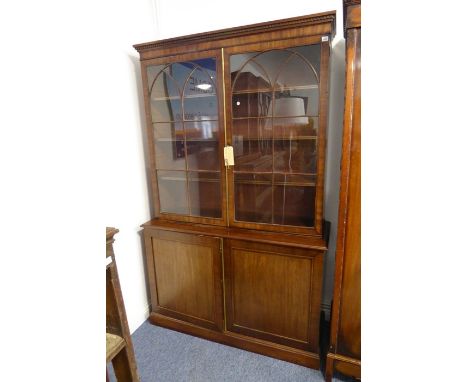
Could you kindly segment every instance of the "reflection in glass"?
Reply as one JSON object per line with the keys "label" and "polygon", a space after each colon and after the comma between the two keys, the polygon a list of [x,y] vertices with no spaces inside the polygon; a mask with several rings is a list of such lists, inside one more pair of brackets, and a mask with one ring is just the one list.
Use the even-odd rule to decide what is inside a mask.
{"label": "reflection in glass", "polygon": [[192,216],[201,216],[217,218],[221,218],[221,198],[220,173],[208,172],[189,172],[190,211]]}
{"label": "reflection in glass", "polygon": [[287,173],[300,173],[315,174],[316,170],[316,143],[315,139],[307,139],[295,140],[291,139],[279,140],[280,139],[274,141],[274,172]]}
{"label": "reflection in glass", "polygon": [[204,170],[219,171],[220,166],[219,159],[219,149],[218,142],[213,140],[211,141],[205,141],[201,140],[199,141],[187,141],[187,161],[189,170]]}
{"label": "reflection in glass", "polygon": [[306,117],[286,117],[282,118],[275,118],[274,123],[274,139],[299,139],[316,138],[317,136],[318,118]]}
{"label": "reflection in glass", "polygon": [[157,173],[160,207],[160,211],[164,213],[188,214],[189,213],[187,201],[187,186],[186,171],[163,171],[159,170]]}
{"label": "reflection in glass", "polygon": [[230,59],[232,90],[231,100],[233,141],[235,161],[234,171],[235,203],[235,220],[242,221],[310,227],[314,225],[315,192],[316,154],[318,124],[319,98],[320,44],[291,48],[232,55]]}
{"label": "reflection in glass", "polygon": [[185,170],[185,142],[180,140],[161,140],[155,141],[156,163],[156,169],[173,170]]}
{"label": "reflection in glass", "polygon": [[272,92],[251,92],[249,93],[239,93],[233,94],[232,101],[232,106],[233,118],[256,117],[265,117],[269,115],[269,111],[271,107],[272,101]]}
{"label": "reflection in glass", "polygon": [[180,121],[182,118],[182,105],[180,99],[176,98],[171,99],[151,99],[151,111],[152,119],[153,123],[157,122],[161,122]]}
{"label": "reflection in glass", "polygon": [[256,140],[265,140],[272,139],[273,135],[272,122],[272,118],[245,118],[233,120],[233,135],[247,141],[251,139]]}
{"label": "reflection in glass", "polygon": [[[148,87],[151,107],[157,176],[161,212],[221,218],[221,191],[219,149],[218,98],[216,92],[216,58],[206,58],[192,61],[171,63],[166,65],[153,65],[147,67]],[[198,172],[187,172],[194,169]],[[201,173],[197,171],[211,171]]]}
{"label": "reflection in glass", "polygon": [[275,89],[280,89],[278,90],[293,88],[310,88],[318,84],[318,74],[314,66],[313,66],[299,53],[293,51],[284,62],[285,70],[278,71],[275,83]]}
{"label": "reflection in glass", "polygon": [[179,123],[154,123],[153,126],[154,140],[184,140],[184,134],[183,125],[180,121]]}
{"label": "reflection in glass", "polygon": [[273,220],[274,224],[304,226],[313,226],[313,221],[315,204],[316,176],[312,175],[302,175],[274,174],[274,213]]}
{"label": "reflection in glass", "polygon": [[195,122],[184,122],[185,128],[186,140],[214,140],[219,141],[219,129],[217,121],[202,120]]}
{"label": "reflection in glass", "polygon": [[273,223],[275,224],[312,227],[314,225],[315,191],[315,186],[297,186],[282,184],[274,186],[274,212]]}
{"label": "reflection in glass", "polygon": [[184,99],[184,120],[189,121],[217,120],[218,116],[218,109],[217,104],[218,100],[216,95],[204,95],[199,96],[186,96]]}
{"label": "reflection in glass", "polygon": [[[319,88],[315,86],[307,89],[292,89],[285,91],[275,91],[275,105],[274,116],[301,116],[305,115],[314,117],[318,117],[319,95]],[[269,114],[271,114],[272,110],[269,110]]]}
{"label": "reflection in glass", "polygon": [[250,221],[264,223],[272,223],[272,174],[243,174],[235,173],[234,178],[234,187],[235,203],[236,207],[235,212],[235,219],[238,221]]}

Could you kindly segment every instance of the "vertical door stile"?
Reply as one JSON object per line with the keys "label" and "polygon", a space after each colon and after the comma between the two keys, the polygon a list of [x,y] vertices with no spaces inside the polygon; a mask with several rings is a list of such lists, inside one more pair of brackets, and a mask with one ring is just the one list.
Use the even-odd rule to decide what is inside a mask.
{"label": "vertical door stile", "polygon": [[[227,132],[227,127],[226,104],[226,95],[225,76],[226,70],[225,65],[224,52],[224,48],[221,48],[222,74],[222,87],[223,107],[223,111],[224,119],[223,123],[224,129],[224,138],[225,146],[231,145]],[[225,204],[226,212],[226,225],[229,226],[229,188],[230,186],[228,170],[229,170],[229,167],[225,166],[225,171],[226,193],[226,206]],[[224,163],[224,158],[222,158],[222,159]]]}

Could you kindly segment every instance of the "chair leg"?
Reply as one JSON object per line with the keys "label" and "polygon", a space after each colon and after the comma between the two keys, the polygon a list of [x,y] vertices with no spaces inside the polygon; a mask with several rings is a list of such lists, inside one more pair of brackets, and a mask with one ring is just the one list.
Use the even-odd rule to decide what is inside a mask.
{"label": "chair leg", "polygon": [[113,358],[112,362],[117,382],[139,382],[139,378],[137,372],[135,361],[129,355],[126,346]]}

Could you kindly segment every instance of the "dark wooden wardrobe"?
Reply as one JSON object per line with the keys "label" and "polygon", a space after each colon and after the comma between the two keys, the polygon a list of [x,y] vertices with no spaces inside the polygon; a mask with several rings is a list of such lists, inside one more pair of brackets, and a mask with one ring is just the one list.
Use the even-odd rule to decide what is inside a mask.
{"label": "dark wooden wardrobe", "polygon": [[346,42],[346,77],[344,125],[342,149],[340,192],[340,199],[335,264],[335,276],[333,304],[331,319],[331,331],[330,344],[326,364],[326,381],[330,382],[335,372],[360,379],[361,371],[361,230],[361,130],[360,122],[361,94],[361,30],[360,1],[344,0],[344,27]]}

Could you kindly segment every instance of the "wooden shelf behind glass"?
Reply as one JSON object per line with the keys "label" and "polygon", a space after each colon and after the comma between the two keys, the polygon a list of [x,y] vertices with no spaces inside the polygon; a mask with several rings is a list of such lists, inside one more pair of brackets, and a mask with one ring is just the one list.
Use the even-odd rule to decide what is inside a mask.
{"label": "wooden shelf behind glass", "polygon": [[191,95],[185,95],[182,97],[179,95],[173,96],[153,97],[150,99],[153,101],[158,101],[175,100],[186,99],[197,98],[216,97],[218,96],[215,94],[193,94]]}
{"label": "wooden shelf behind glass", "polygon": [[319,87],[320,86],[313,84],[315,85],[307,85],[299,86],[301,85],[293,86],[289,86],[271,89],[272,88],[266,88],[250,89],[233,91],[232,94],[235,95],[247,94],[258,93],[266,93],[279,92],[295,90],[304,90],[315,89]]}

